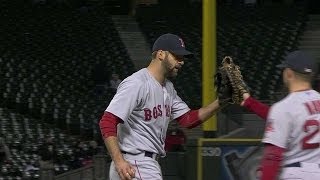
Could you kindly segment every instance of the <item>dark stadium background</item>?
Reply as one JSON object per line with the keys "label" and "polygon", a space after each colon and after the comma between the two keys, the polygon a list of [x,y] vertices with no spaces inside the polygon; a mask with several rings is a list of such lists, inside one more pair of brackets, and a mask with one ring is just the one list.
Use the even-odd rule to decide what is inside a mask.
{"label": "dark stadium background", "polygon": [[[170,32],[181,36],[185,41],[187,48],[195,53],[195,57],[187,61],[177,78],[173,80],[180,96],[193,108],[201,107],[202,9],[201,0],[57,0],[2,0],[0,4],[0,170],[0,180],[37,179],[107,179],[108,167],[111,160],[103,144],[98,124],[100,118],[116,90],[109,86],[113,74],[117,74],[121,80],[149,63],[151,55],[150,49],[155,39],[161,34]],[[279,0],[217,0],[217,64],[227,55],[232,56],[241,69],[245,80],[251,89],[254,97],[268,104],[272,104],[285,95],[280,70],[275,67],[288,52],[298,49],[306,50],[319,59],[320,55],[320,3],[316,0]],[[232,106],[218,114],[218,137],[260,138],[263,132],[264,123],[258,117],[237,106]],[[187,141],[194,140],[203,136],[201,126],[192,130],[181,129],[173,123],[169,126],[168,137],[186,139],[175,144],[168,144],[168,152],[179,153],[178,157],[169,153],[169,159],[163,161],[162,166],[165,179],[188,179],[184,174],[189,167],[175,167],[170,164],[170,157],[176,158],[181,156],[183,160],[188,149]],[[315,89],[320,90],[320,75],[313,83]]]}

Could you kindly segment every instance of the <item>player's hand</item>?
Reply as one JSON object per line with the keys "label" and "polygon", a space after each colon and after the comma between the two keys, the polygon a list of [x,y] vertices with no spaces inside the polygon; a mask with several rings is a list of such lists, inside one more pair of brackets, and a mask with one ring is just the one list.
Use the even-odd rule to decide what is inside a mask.
{"label": "player's hand", "polygon": [[115,164],[116,169],[121,179],[122,180],[130,180],[134,178],[135,176],[135,170],[133,166],[128,162],[124,160],[122,161],[121,161]]}
{"label": "player's hand", "polygon": [[246,101],[246,99],[250,97],[250,94],[249,93],[245,93],[241,96],[243,96],[243,100],[240,105],[243,106],[245,101]]}

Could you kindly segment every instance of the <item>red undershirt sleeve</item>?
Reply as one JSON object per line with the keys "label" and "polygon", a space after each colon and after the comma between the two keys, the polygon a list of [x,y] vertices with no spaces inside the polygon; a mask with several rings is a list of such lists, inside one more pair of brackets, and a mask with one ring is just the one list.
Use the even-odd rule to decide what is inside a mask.
{"label": "red undershirt sleeve", "polygon": [[99,123],[100,130],[102,135],[104,139],[110,136],[117,136],[117,126],[119,123],[123,123],[123,122],[120,118],[109,112],[105,112],[102,117]]}
{"label": "red undershirt sleeve", "polygon": [[251,97],[250,97],[246,99],[243,106],[247,108],[249,110],[253,112],[263,119],[266,120],[267,118],[270,107],[267,105],[262,103],[255,99]]}
{"label": "red undershirt sleeve", "polygon": [[198,115],[199,111],[197,110],[191,110],[181,116],[175,119],[178,121],[178,122],[180,126],[191,129],[192,128],[193,128],[201,124],[202,122],[199,118],[199,113]]}
{"label": "red undershirt sleeve", "polygon": [[261,163],[262,169],[262,173],[261,180],[276,180],[280,171],[280,168],[283,157],[283,153],[285,152],[285,149],[271,144],[266,144],[265,147],[262,159],[262,165]]}

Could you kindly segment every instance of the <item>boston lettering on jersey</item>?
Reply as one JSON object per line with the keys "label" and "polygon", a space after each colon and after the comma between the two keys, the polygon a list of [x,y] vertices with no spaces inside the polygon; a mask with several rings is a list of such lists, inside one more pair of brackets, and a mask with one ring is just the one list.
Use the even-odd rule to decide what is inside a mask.
{"label": "boston lettering on jersey", "polygon": [[[144,108],[145,121],[150,121],[152,118],[157,119],[158,117],[162,117],[163,114],[162,107],[161,105],[158,105],[154,107],[153,106],[152,110],[148,108]],[[169,105],[165,105],[164,109],[166,117],[170,117],[170,107]]]}
{"label": "boston lettering on jersey", "polygon": [[305,105],[306,106],[308,110],[311,115],[314,114],[320,114],[320,100],[318,100],[314,101],[306,102]]}

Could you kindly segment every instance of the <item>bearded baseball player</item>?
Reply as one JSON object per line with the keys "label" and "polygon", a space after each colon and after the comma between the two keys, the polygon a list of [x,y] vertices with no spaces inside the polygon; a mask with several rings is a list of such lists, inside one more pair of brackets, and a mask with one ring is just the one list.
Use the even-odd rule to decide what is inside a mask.
{"label": "bearded baseball player", "polygon": [[305,180],[320,180],[320,94],[312,89],[311,83],[313,75],[316,73],[316,64],[314,59],[309,55],[301,51],[295,51],[288,54],[283,63],[277,66],[283,69],[283,81],[290,93],[283,99],[269,108],[268,106],[254,99],[247,93],[243,95],[244,99],[242,106],[246,107],[257,114],[264,119],[267,119],[263,141],[265,145],[264,153],[262,163],[262,180],[286,179]]}
{"label": "bearded baseball player", "polygon": [[185,45],[182,39],[176,35],[172,34],[164,34],[157,39],[154,44],[152,50],[152,59],[148,67],[140,70],[123,80],[119,86],[116,94],[111,101],[99,123],[101,131],[105,144],[112,159],[109,175],[111,180],[125,179],[154,180],[162,180],[162,176],[161,169],[157,161],[157,157],[161,156],[165,156],[164,144],[168,125],[170,120],[177,120],[181,127],[192,128],[202,123],[219,110],[219,102],[216,100],[207,106],[196,110],[191,110],[188,106],[178,95],[172,83],[166,78],[177,76],[178,72],[184,63],[184,57],[193,54],[185,49]]}

